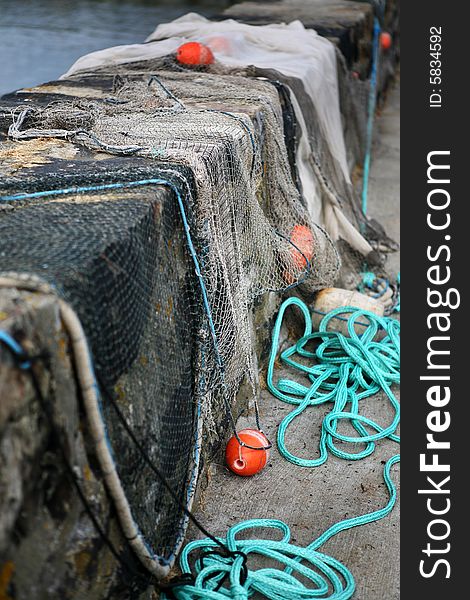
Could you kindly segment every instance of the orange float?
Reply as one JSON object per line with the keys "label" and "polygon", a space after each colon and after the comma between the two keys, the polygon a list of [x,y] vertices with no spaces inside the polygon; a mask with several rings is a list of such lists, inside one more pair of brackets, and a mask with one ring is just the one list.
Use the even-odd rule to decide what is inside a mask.
{"label": "orange float", "polygon": [[235,436],[231,437],[227,444],[225,457],[227,465],[231,471],[240,476],[251,476],[259,472],[264,468],[269,457],[269,442],[265,435],[260,431],[255,429],[245,429],[238,432],[238,436],[242,442],[254,448],[250,448],[241,445]]}
{"label": "orange float", "polygon": [[380,45],[383,51],[384,50],[388,50],[391,48],[392,44],[392,37],[390,33],[386,32],[382,32],[380,35]]}
{"label": "orange float", "polygon": [[295,247],[292,247],[291,252],[294,264],[300,269],[305,269],[307,265],[305,258],[310,262],[312,260],[314,251],[314,239],[310,228],[304,225],[295,225],[290,235],[290,240]]}
{"label": "orange float", "polygon": [[186,65],[196,66],[213,64],[214,60],[214,56],[210,48],[198,42],[189,42],[180,46],[177,51],[176,58],[179,63]]}

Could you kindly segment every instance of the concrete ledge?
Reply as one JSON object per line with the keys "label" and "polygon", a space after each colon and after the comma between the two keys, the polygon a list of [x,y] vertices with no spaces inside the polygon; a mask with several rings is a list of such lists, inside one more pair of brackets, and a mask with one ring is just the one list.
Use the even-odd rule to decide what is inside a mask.
{"label": "concrete ledge", "polygon": [[[60,452],[53,440],[52,431],[55,426],[63,433],[70,459],[79,469],[84,488],[108,536],[129,563],[136,563],[124,542],[87,437],[87,427],[82,413],[68,337],[60,321],[57,300],[52,296],[3,288],[0,292],[0,325],[32,353],[47,349],[50,355],[50,367],[36,367],[45,395],[51,400],[55,417],[53,426],[44,418],[27,375],[18,371],[9,352],[0,345],[0,579],[7,582],[5,588],[20,600],[28,598],[52,598],[97,600],[107,597],[120,600],[129,597],[118,563],[96,532],[60,462]],[[111,181],[154,174],[155,163],[141,159],[117,158],[58,140],[37,139],[19,143],[5,142],[0,150],[0,195]],[[314,2],[244,3],[229,9],[225,15],[258,24],[297,18],[337,42],[347,61],[347,68],[363,68],[367,73],[372,25],[372,12],[368,4],[335,0],[315,0]],[[24,104],[44,106],[56,100],[103,98],[112,87],[113,74],[98,75],[51,83],[9,95],[0,102],[0,140],[5,140],[5,131],[11,122],[11,109]],[[267,294],[255,307],[249,319],[257,341],[253,350],[263,366],[271,333],[272,320],[280,301],[279,295]],[[215,414],[219,440],[203,447],[203,460],[209,462],[228,434],[225,414],[220,406]],[[242,385],[234,409],[235,414],[246,413],[249,394]],[[124,399],[129,388],[138,390],[138,376],[119,382]],[[140,415],[146,415],[147,405],[143,399],[132,408]],[[354,166],[361,150],[348,147]],[[162,188],[157,191],[163,202],[169,201],[169,191]],[[257,119],[256,107],[250,106],[250,116],[262,126],[261,119]],[[142,591],[142,598],[152,598],[152,590]],[[0,218],[11,209],[0,205]],[[127,441],[121,440],[119,448],[124,454]],[[238,107],[228,103],[226,109],[235,111]],[[122,239],[127,234],[123,226]]]}

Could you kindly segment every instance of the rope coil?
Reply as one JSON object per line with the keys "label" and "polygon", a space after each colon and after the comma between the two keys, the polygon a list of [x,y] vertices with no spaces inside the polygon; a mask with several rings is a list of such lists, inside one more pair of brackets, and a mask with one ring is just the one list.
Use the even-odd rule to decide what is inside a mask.
{"label": "rope coil", "polygon": [[[348,460],[359,460],[374,453],[376,441],[387,437],[398,443],[400,439],[395,433],[400,421],[400,406],[390,386],[400,381],[400,324],[397,320],[378,316],[370,312],[352,307],[341,307],[330,312],[321,321],[318,332],[312,332],[312,320],[308,307],[298,298],[292,297],[285,301],[281,307],[274,328],[271,352],[268,365],[267,382],[268,388],[274,396],[283,401],[296,406],[282,421],[279,427],[277,440],[280,453],[289,461],[299,466],[316,467],[326,462],[329,452],[338,457]],[[320,457],[313,459],[307,459],[296,456],[287,449],[286,442],[287,431],[292,422],[310,406],[317,406],[329,402],[333,404],[332,410],[322,421],[319,449]],[[274,380],[274,370],[278,349],[280,333],[286,309],[294,305],[300,309],[305,323],[303,336],[294,344],[281,353],[280,361],[304,375],[311,381],[309,387],[289,379]],[[385,428],[359,413],[359,402],[382,390],[386,393],[394,413],[393,421]],[[340,315],[348,315],[348,337],[328,329],[330,322]],[[341,450],[334,444],[338,441],[365,445],[364,449],[358,452]],[[348,421],[357,432],[358,436],[344,435],[337,430],[340,421]],[[355,324],[368,324],[360,335],[356,332]],[[305,347],[313,341],[320,343],[313,352]],[[387,334],[380,340],[376,339],[380,329]],[[370,433],[366,428],[372,429],[375,433]],[[308,358],[312,363],[304,364]]]}
{"label": "rope coil", "polygon": [[[396,501],[396,489],[391,479],[391,467],[401,459],[396,455],[388,460],[384,468],[384,480],[390,497],[385,507],[358,517],[347,519],[333,525],[306,547],[290,544],[290,529],[283,521],[268,519],[255,519],[242,522],[230,528],[225,538],[218,539],[231,550],[232,556],[228,558],[212,551],[215,546],[213,541],[206,539],[193,541],[186,545],[180,559],[181,569],[186,577],[194,571],[195,575],[192,583],[184,583],[172,590],[172,596],[165,597],[180,600],[191,600],[199,598],[205,600],[247,600],[256,592],[271,600],[349,600],[355,592],[355,581],[350,571],[338,560],[317,550],[328,540],[339,532],[382,519],[391,512]],[[258,539],[238,539],[239,532],[261,529],[281,532],[282,540]],[[244,556],[249,558],[256,555],[278,562],[278,568],[269,567],[251,570],[246,567]],[[195,551],[202,553],[191,570],[190,558]],[[228,578],[230,587],[220,587]],[[308,585],[304,584],[298,577],[306,578]],[[234,557],[238,551],[241,555]]]}

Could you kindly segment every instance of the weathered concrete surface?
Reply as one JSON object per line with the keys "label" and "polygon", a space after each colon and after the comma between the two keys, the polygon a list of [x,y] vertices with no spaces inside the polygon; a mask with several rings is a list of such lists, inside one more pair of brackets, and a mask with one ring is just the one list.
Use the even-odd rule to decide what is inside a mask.
{"label": "weathered concrete surface", "polygon": [[115,560],[95,529],[82,504],[65,469],[53,432],[60,432],[64,449],[96,516],[117,550],[121,553],[126,547],[103,485],[99,471],[87,452],[87,428],[77,400],[77,391],[70,358],[69,340],[60,320],[57,300],[52,296],[3,288],[0,298],[0,326],[22,343],[31,355],[47,351],[50,368],[37,369],[42,392],[52,410],[54,425],[50,423],[34,392],[29,374],[18,369],[9,350],[0,344],[0,599],[26,598],[45,600],[51,598],[129,598],[117,578]]}
{"label": "weathered concrete surface", "polygon": [[[400,105],[400,89],[398,83],[389,94],[386,104],[376,122],[376,138],[373,159],[371,166],[369,185],[369,193],[370,197],[368,213],[370,217],[374,218],[384,226],[388,236],[400,243],[400,206],[399,202],[400,188],[400,163],[399,159],[400,149],[400,121],[399,117]],[[400,269],[400,255],[398,251],[389,255],[386,265],[388,273],[395,278]]]}
{"label": "weathered concrete surface", "polygon": [[[382,473],[385,461],[400,450],[396,443],[386,440],[377,444],[376,453],[361,461],[351,463],[331,456],[323,466],[313,469],[305,469],[293,465],[280,456],[275,443],[267,467],[257,476],[250,478],[236,477],[224,465],[222,456],[217,457],[209,466],[201,487],[200,503],[197,516],[214,534],[223,536],[229,527],[240,521],[252,518],[276,518],[284,521],[291,527],[294,544],[307,545],[336,521],[370,512],[384,506],[388,499]],[[381,521],[340,533],[324,545],[321,550],[341,561],[349,568],[356,580],[357,589],[354,598],[358,600],[395,600],[399,599],[399,509],[397,505],[390,515]],[[379,139],[376,144],[371,175],[370,213],[382,222],[388,233],[398,239],[399,232],[399,87],[390,94],[389,104],[377,124]],[[299,456],[311,458],[318,456],[319,426],[326,409],[321,407],[308,409],[289,427],[288,448]],[[290,406],[276,399],[265,389],[260,399],[261,419],[265,431],[274,442],[279,422],[292,410]],[[366,401],[365,414],[383,425],[390,423],[393,413],[386,398],[382,394]],[[238,429],[254,426],[254,415],[239,418]],[[390,261],[392,272],[398,270],[399,256],[398,252]],[[186,539],[202,537],[192,525]],[[293,372],[280,369],[279,376],[293,377]],[[392,472],[394,481],[398,484],[398,466]],[[394,388],[395,392],[399,398],[399,388]]]}

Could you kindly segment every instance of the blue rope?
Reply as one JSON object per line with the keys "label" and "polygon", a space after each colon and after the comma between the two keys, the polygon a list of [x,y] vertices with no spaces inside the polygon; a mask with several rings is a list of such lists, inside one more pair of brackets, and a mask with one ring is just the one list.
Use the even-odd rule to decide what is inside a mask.
{"label": "blue rope", "polygon": [[[390,281],[386,278],[377,278],[374,272],[362,272],[362,280],[357,287],[358,291],[363,293],[366,288],[377,292],[371,297],[378,299],[384,295],[390,287]],[[396,280],[396,291],[394,295],[395,298],[393,308],[389,309],[390,312],[400,312],[400,273],[398,273]],[[380,284],[384,284],[383,289],[379,290],[378,288]]]}
{"label": "blue rope", "polygon": [[87,192],[93,192],[114,189],[129,188],[155,184],[163,185],[167,185],[173,189],[173,186],[167,180],[159,178],[153,178],[135,181],[85,186],[56,189],[29,193],[10,195],[0,197],[0,202],[6,202],[27,200],[31,200],[36,198],[70,194],[75,194]]}
{"label": "blue rope", "polygon": [[361,274],[363,279],[363,284],[368,287],[371,288],[374,286],[376,279],[375,273],[371,272],[365,272]]}
{"label": "blue rope", "polygon": [[[24,357],[24,352],[21,346],[17,343],[15,339],[5,331],[0,330],[0,342],[2,342],[19,358]],[[18,366],[22,369],[27,370],[31,368],[31,363],[28,359],[23,361],[18,361]]]}
{"label": "blue rope", "polygon": [[362,208],[364,215],[367,213],[368,187],[372,146],[373,130],[376,100],[377,75],[379,55],[379,37],[381,29],[378,19],[375,17],[374,24],[373,37],[372,64],[370,86],[368,105],[368,116],[366,140],[366,151],[363,170]]}
{"label": "blue rope", "polygon": [[360,292],[364,292],[365,288],[372,290],[378,290],[378,286],[383,283],[384,285],[383,289],[376,292],[372,297],[376,299],[380,298],[386,293],[390,286],[389,279],[376,277],[375,273],[371,272],[361,272],[362,278],[362,282],[356,287]]}
{"label": "blue rope", "polygon": [[[399,438],[395,434],[400,418],[400,406],[391,389],[392,383],[400,383],[400,364],[399,339],[400,323],[394,319],[378,316],[370,312],[351,307],[342,307],[328,313],[321,321],[318,332],[312,332],[312,319],[308,308],[300,299],[293,297],[286,300],[281,307],[274,328],[271,352],[268,365],[267,382],[268,388],[274,396],[283,401],[296,406],[282,421],[279,427],[277,440],[280,453],[289,461],[299,466],[316,467],[327,461],[329,451],[338,457],[350,460],[359,460],[373,453],[375,449],[375,442],[387,437],[399,443]],[[319,458],[307,459],[293,455],[286,447],[286,434],[291,423],[310,406],[315,406],[329,402],[333,404],[332,411],[323,419],[319,448]],[[274,371],[281,329],[286,309],[293,305],[300,309],[305,322],[304,333],[300,340],[282,352],[280,356],[281,362],[296,369],[310,380],[310,387],[289,379],[284,379],[274,382]],[[383,427],[359,413],[359,401],[375,394],[381,390],[385,391],[395,414],[389,426]],[[348,337],[338,332],[328,330],[329,322],[339,315],[350,315],[348,321]],[[339,422],[348,420],[359,435],[349,436],[338,432]],[[336,447],[336,441],[365,446],[361,450],[348,452]],[[320,342],[314,352],[305,348],[313,341]],[[376,340],[380,328],[387,334],[380,341]],[[361,322],[361,335],[355,331],[355,325]],[[369,324],[365,330],[362,325],[363,320]],[[296,354],[303,362],[295,360]],[[375,432],[370,434],[366,427]],[[306,364],[308,358],[313,364]]]}
{"label": "blue rope", "polygon": [[[290,529],[284,522],[270,519],[255,519],[242,522],[230,528],[225,538],[217,538],[234,553],[239,552],[239,556],[228,558],[218,554],[215,542],[207,539],[193,541],[184,548],[180,560],[181,568],[184,574],[191,574],[190,557],[196,551],[201,557],[195,564],[195,582],[173,588],[172,593],[177,600],[191,600],[199,598],[205,600],[246,600],[256,592],[271,600],[293,600],[312,599],[349,600],[355,592],[355,583],[353,575],[340,561],[317,550],[328,540],[342,531],[382,519],[391,512],[396,501],[396,488],[390,476],[391,467],[401,459],[398,454],[388,460],[384,468],[384,480],[390,497],[385,507],[358,517],[343,520],[333,525],[306,547],[290,544]],[[282,534],[281,540],[259,539],[238,539],[237,534],[245,530],[260,529],[276,530]],[[252,570],[246,568],[244,556],[257,555],[278,563],[278,568],[271,567]],[[230,587],[220,587],[228,576]],[[309,585],[304,584],[298,577],[302,577]]]}

